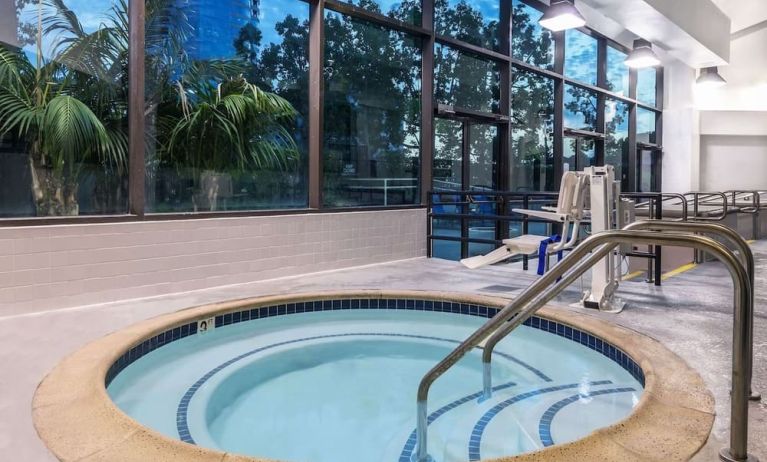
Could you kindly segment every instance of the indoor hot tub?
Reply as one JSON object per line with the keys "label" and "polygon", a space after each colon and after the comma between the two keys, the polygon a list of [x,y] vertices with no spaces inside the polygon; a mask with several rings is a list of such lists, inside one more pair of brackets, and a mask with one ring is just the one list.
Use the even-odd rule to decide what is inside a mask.
{"label": "indoor hot tub", "polygon": [[[366,291],[265,298],[194,308],[144,322],[146,328],[123,331],[122,349],[101,364],[95,375],[101,379],[99,395],[123,423],[132,424],[169,454],[152,460],[190,460],[184,451],[214,460],[223,453],[259,460],[318,462],[411,462],[416,448],[416,390],[423,375],[501,308],[504,300],[441,294]],[[473,461],[521,456],[547,460],[564,447],[571,460],[579,460],[577,448],[591,441],[585,450],[611,442],[609,450],[640,454],[618,437],[640,440],[654,434],[645,422],[633,423],[649,408],[685,405],[658,393],[657,369],[639,346],[644,342],[683,366],[685,400],[700,395],[698,406],[713,403],[698,376],[678,359],[650,339],[584,316],[545,309],[498,344],[494,351],[492,396],[483,397],[481,349],[474,350],[434,383],[429,398],[429,455],[437,462]],[[694,454],[709,434],[713,413],[699,412],[699,424],[663,432],[671,450],[685,458]],[[36,418],[41,434],[55,452],[62,441],[46,439],[46,419]],[[38,395],[47,393],[56,371],[43,384]],[[665,427],[672,421],[655,422]]]}

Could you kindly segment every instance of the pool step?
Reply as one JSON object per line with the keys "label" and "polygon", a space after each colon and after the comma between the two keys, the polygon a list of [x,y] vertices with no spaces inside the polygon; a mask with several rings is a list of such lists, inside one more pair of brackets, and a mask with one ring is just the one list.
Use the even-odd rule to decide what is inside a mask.
{"label": "pool step", "polygon": [[[630,387],[616,385],[609,381],[591,381],[587,382],[531,384],[512,386],[496,391],[491,399],[481,402],[465,397],[432,411],[431,416],[438,415],[429,425],[429,453],[436,462],[461,462],[500,457],[539,449],[551,443],[552,416],[571,403],[582,408],[574,412],[582,413],[585,408],[592,408],[594,415],[604,415],[614,404],[610,396],[631,391]],[[415,450],[414,429],[402,432],[394,438],[381,461],[409,462]],[[569,431],[563,428],[563,434],[573,433],[577,439],[580,428]]]}

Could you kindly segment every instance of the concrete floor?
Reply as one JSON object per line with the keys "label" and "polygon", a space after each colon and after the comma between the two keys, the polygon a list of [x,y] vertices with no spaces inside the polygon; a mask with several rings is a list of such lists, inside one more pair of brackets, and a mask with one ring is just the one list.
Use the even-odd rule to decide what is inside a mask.
{"label": "concrete floor", "polygon": [[[536,277],[512,267],[500,266],[473,271],[466,270],[458,263],[442,260],[417,259],[372,266],[234,286],[164,297],[61,310],[54,310],[0,319],[0,460],[33,462],[55,460],[37,437],[31,419],[31,400],[36,386],[45,374],[66,355],[89,341],[145,318],[187,307],[222,300],[269,294],[331,289],[375,288],[459,291],[511,297]],[[666,280],[660,288],[640,281],[621,284],[620,295],[629,305],[617,316],[567,306],[578,298],[580,284],[576,283],[556,303],[564,309],[586,312],[636,330],[659,340],[699,371],[716,397],[718,415],[709,445],[697,460],[716,460],[716,451],[725,445],[728,437],[729,391],[732,312],[732,290],[729,276],[720,264],[708,263]],[[757,263],[754,388],[767,392],[767,240],[753,245]],[[767,462],[767,399],[762,403],[752,403],[750,409],[750,452]],[[507,286],[505,293],[489,286]]]}

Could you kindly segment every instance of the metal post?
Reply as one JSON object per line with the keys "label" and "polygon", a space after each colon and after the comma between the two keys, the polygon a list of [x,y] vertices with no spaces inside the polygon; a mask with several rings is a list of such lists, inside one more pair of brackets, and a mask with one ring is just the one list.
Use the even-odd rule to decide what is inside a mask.
{"label": "metal post", "polygon": [[426,225],[427,229],[427,258],[432,258],[432,250],[433,240],[432,236],[433,232],[433,223],[432,225],[433,217],[433,194],[430,190],[426,198],[427,202],[427,211],[426,217],[427,221]]}
{"label": "metal post", "polygon": [[[522,235],[526,235],[529,234],[529,228],[528,217],[526,214],[522,219]],[[528,272],[529,266],[529,259],[528,255],[523,255],[523,270]],[[529,195],[525,194],[523,198],[523,209],[527,210],[530,208],[529,199]]]}
{"label": "metal post", "polygon": [[129,35],[128,68],[130,76],[129,81],[128,109],[129,139],[129,173],[128,177],[129,187],[129,213],[138,216],[144,216],[146,207],[145,186],[146,174],[145,151],[145,81],[145,1],[131,1],[128,6],[129,12]]}
{"label": "metal post", "polygon": [[310,0],[309,50],[308,54],[309,66],[309,114],[308,165],[308,202],[309,208],[316,209],[323,208],[323,161],[324,87],[324,0]]}

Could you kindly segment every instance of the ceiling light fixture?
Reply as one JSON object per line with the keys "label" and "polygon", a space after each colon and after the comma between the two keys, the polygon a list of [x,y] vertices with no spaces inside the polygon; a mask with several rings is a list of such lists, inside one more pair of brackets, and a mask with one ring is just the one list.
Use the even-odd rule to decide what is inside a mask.
{"label": "ceiling light fixture", "polygon": [[553,31],[559,31],[581,27],[585,26],[586,22],[584,17],[574,5],[575,0],[551,0],[550,5],[545,12],[539,21],[540,26]]}
{"label": "ceiling light fixture", "polygon": [[711,88],[724,86],[728,82],[718,73],[718,69],[715,65],[714,67],[708,67],[700,69],[700,74],[696,82],[698,86],[703,87],[707,87]]}
{"label": "ceiling light fixture", "polygon": [[652,45],[649,41],[642,39],[635,39],[633,49],[626,58],[625,63],[628,67],[637,69],[651,67],[659,66],[661,62],[657,55],[652,49]]}

